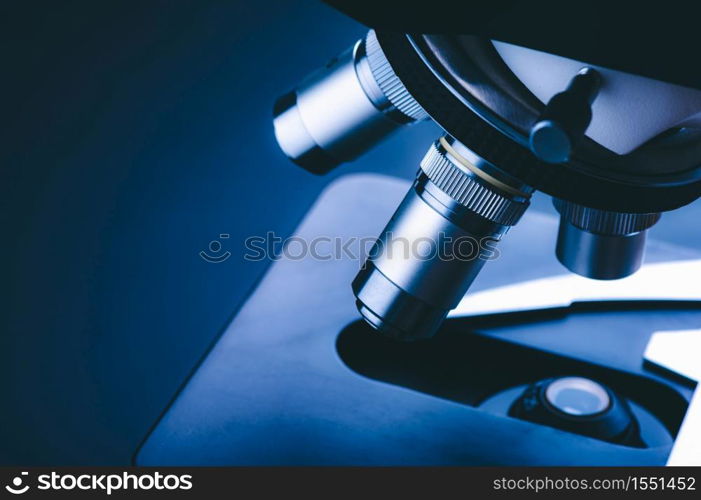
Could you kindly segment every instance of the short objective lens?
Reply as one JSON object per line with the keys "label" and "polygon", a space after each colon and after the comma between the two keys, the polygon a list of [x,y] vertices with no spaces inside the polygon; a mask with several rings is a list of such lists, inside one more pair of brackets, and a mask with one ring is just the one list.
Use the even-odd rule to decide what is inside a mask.
{"label": "short objective lens", "polygon": [[637,214],[599,210],[558,199],[552,200],[561,217],[556,250],[556,254],[561,263],[571,271],[586,277],[602,280],[619,279],[631,275],[639,269],[643,261],[647,230],[661,218],[661,213],[647,213]]}
{"label": "short objective lens", "polygon": [[515,224],[527,208],[532,190],[509,177],[453,139],[444,137],[432,145],[422,162],[415,182],[373,247],[364,267],[352,284],[360,313],[375,328],[388,336],[404,340],[428,338],[434,335],[450,309],[456,307],[485,262],[495,257],[495,244],[510,227]]}
{"label": "short objective lens", "polygon": [[425,119],[428,115],[413,98],[394,72],[378,41],[374,30],[370,30],[365,38],[357,42],[353,48],[347,51],[310,76],[296,89],[284,95],[277,100],[274,107],[274,125],[276,138],[281,148],[295,163],[316,174],[324,174],[344,162],[351,161],[368,150],[402,125]]}

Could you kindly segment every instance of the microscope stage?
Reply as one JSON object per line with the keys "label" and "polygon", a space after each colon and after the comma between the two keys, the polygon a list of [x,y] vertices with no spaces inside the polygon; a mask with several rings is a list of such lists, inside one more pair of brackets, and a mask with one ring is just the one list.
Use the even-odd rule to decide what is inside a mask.
{"label": "microscope stage", "polygon": [[[699,306],[586,308],[535,313],[487,321],[483,318],[450,318],[435,339],[421,343],[403,344],[385,340],[360,321],[350,284],[363,261],[346,256],[340,259],[282,258],[272,263],[262,280],[149,435],[136,456],[137,465],[664,465],[692,394],[693,383],[652,369],[642,361],[650,337],[654,331],[696,329],[701,321]],[[661,430],[647,447],[624,446],[501,415],[483,405],[496,393],[549,376],[588,376],[616,389]],[[408,188],[410,183],[373,174],[342,177],[324,191],[295,233],[308,242],[318,236],[342,240],[376,238]],[[531,211],[500,242],[500,258],[486,264],[469,293],[475,293],[520,282],[568,274],[553,255],[558,222],[553,216]],[[646,263],[699,258],[693,251],[649,241]]]}

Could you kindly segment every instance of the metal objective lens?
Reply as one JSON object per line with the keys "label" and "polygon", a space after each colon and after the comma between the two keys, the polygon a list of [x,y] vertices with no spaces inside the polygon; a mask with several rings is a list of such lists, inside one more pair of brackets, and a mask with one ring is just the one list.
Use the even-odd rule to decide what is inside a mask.
{"label": "metal objective lens", "polygon": [[[495,255],[494,249],[497,242],[509,228],[517,222],[528,206],[531,189],[516,182],[451,138],[444,137],[432,145],[422,162],[416,180],[375,244],[365,265],[352,283],[360,313],[377,330],[391,337],[406,340],[433,337],[451,308],[456,307],[485,262]],[[421,252],[419,248],[428,248],[429,252]]]}
{"label": "metal objective lens", "polygon": [[645,213],[639,214],[608,211],[595,209],[558,199],[552,200],[561,217],[557,241],[556,254],[560,262],[571,271],[586,277],[602,280],[619,279],[631,275],[639,269],[643,261],[647,232],[661,217],[661,213]]}
{"label": "metal objective lens", "polygon": [[426,119],[428,116],[410,94],[394,72],[381,47],[374,30],[370,30],[365,38],[359,41],[350,49],[307,78],[298,88],[284,95],[277,100],[274,107],[274,126],[276,138],[281,148],[289,158],[302,167],[314,173],[324,174],[342,163],[353,160],[403,125]]}

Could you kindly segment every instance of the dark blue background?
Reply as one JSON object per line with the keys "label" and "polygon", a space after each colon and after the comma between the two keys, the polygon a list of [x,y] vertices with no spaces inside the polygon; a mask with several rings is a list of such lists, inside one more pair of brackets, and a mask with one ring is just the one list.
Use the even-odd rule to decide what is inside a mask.
{"label": "dark blue background", "polygon": [[[338,175],[364,170],[410,178],[429,142],[438,134],[434,126],[423,124],[402,132],[365,157],[321,179],[297,169],[277,150],[272,131],[271,106],[276,95],[291,88],[299,79],[359,38],[366,29],[319,2],[270,0],[257,2],[154,0],[143,2],[24,2],[0,7],[3,75],[1,172],[3,284],[0,347],[0,462],[16,464],[126,464],[156,419],[265,269],[267,263],[243,261],[244,238],[269,231],[289,235],[323,187]],[[669,214],[655,231],[657,235],[680,243],[697,244],[696,209]],[[233,256],[222,264],[205,263],[197,254],[222,232],[231,235],[225,246]],[[538,197],[534,205],[549,210],[546,198]]]}

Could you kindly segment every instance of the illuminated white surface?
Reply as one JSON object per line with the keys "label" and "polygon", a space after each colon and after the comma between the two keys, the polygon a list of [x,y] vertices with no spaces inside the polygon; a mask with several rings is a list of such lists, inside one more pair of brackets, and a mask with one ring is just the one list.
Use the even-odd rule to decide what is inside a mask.
{"label": "illuminated white surface", "polygon": [[692,380],[701,381],[701,363],[699,359],[701,352],[701,330],[682,330],[678,331],[660,331],[653,334],[648,344],[645,354],[645,358],[654,363],[684,376]]}
{"label": "illuminated white surface", "polygon": [[[701,300],[701,259],[648,264],[635,274],[625,279],[613,281],[597,281],[570,274],[538,279],[490,289],[466,295],[457,307],[450,313],[449,317],[459,317],[541,310],[568,306],[573,303],[608,300]],[[701,381],[701,330],[659,331],[652,335],[645,353],[645,359],[692,380]],[[691,401],[667,465],[701,465],[701,390],[696,390]]]}
{"label": "illuminated white surface", "polygon": [[448,317],[457,317],[539,310],[570,306],[573,302],[612,300],[701,300],[701,259],[658,263],[644,266],[636,274],[620,280],[610,281],[598,281],[571,274],[542,278],[467,294]]}
{"label": "illuminated white surface", "polygon": [[[664,331],[653,333],[645,353],[645,359],[697,382],[701,381],[701,363],[698,358],[701,353],[701,330]],[[697,387],[684,419],[682,426],[676,438],[674,447],[668,461],[668,465],[678,466],[687,465],[701,465],[701,391]]]}

